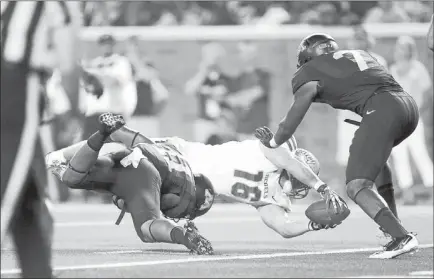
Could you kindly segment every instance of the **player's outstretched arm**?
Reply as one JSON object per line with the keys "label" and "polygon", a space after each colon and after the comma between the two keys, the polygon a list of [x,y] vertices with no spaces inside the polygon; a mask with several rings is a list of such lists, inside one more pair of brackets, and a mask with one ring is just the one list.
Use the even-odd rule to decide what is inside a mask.
{"label": "player's outstretched arm", "polygon": [[312,170],[309,166],[305,164],[296,158],[294,153],[290,152],[286,145],[281,145],[278,147],[273,149],[262,146],[261,148],[266,158],[278,168],[284,169],[302,183],[308,186],[313,189],[318,190],[321,186],[326,185]]}
{"label": "player's outstretched arm", "polygon": [[433,32],[434,26],[434,13],[431,18],[431,21],[429,30],[427,36],[428,48],[433,51],[434,51],[434,40],[433,35],[434,37],[434,30]]}
{"label": "player's outstretched arm", "polygon": [[279,146],[289,140],[303,119],[317,93],[317,81],[313,81],[307,83],[300,87],[294,95],[294,102],[291,107],[284,119],[280,122],[278,130],[273,138],[270,142],[270,147],[274,148],[275,147]]}
{"label": "player's outstretched arm", "polygon": [[307,217],[300,220],[299,219],[293,220],[289,217],[290,212],[289,214],[282,208],[278,206],[273,204],[262,206],[257,208],[257,209],[264,223],[270,228],[285,238],[290,238],[298,236],[303,234],[309,231],[311,231],[310,226],[310,221]]}

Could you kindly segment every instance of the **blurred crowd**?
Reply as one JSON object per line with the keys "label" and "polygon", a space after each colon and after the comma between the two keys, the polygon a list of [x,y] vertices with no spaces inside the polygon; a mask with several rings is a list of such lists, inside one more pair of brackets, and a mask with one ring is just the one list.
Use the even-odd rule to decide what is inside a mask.
{"label": "blurred crowd", "polygon": [[433,9],[433,1],[410,0],[412,1],[323,1],[319,2],[313,1],[83,1],[84,21],[86,26],[133,26],[190,25],[238,25],[247,24],[251,25],[270,24],[310,24],[333,25],[345,25],[365,23],[429,22]]}

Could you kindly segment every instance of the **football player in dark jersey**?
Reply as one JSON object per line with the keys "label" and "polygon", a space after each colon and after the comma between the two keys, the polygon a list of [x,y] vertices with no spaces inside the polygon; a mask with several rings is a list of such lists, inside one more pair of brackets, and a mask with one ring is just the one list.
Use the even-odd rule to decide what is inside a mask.
{"label": "football player in dark jersey", "polygon": [[107,191],[124,200],[128,211],[131,215],[137,234],[143,242],[161,242],[182,244],[192,251],[198,254],[212,254],[213,250],[210,242],[198,234],[197,229],[188,222],[185,228],[175,225],[161,216],[161,211],[166,218],[176,219],[186,219],[191,220],[206,213],[212,206],[215,194],[212,184],[205,176],[193,174],[187,161],[176,150],[166,146],[162,147],[148,140],[142,136],[138,138],[138,133],[132,132],[121,137],[129,142],[105,153],[100,152],[105,142],[110,139],[111,134],[125,125],[123,117],[107,113],[100,116],[99,123],[99,130],[86,141],[51,153],[46,156],[47,168],[70,188],[101,191]]}
{"label": "football player in dark jersey", "polygon": [[[287,141],[293,134],[309,108],[312,102],[328,104],[334,108],[353,111],[363,117],[359,127],[354,136],[351,147],[346,172],[346,186],[348,195],[370,217],[379,225],[381,229],[392,237],[392,241],[386,244],[384,251],[373,254],[370,258],[392,258],[415,250],[419,246],[416,237],[405,229],[397,217],[390,169],[386,163],[393,147],[397,145],[409,136],[415,129],[418,123],[419,117],[418,109],[412,97],[404,91],[401,87],[379,62],[364,50],[340,50],[335,40],[327,34],[313,34],[302,40],[298,50],[298,69],[292,80],[294,102],[286,116],[279,124],[279,128],[275,135],[266,127],[259,128],[256,133],[258,137],[265,146],[273,148]],[[379,191],[373,190],[375,185]]]}

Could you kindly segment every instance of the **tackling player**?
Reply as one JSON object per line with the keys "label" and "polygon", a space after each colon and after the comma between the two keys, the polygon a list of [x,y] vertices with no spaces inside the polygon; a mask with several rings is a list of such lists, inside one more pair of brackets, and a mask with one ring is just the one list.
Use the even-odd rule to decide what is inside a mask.
{"label": "tackling player", "polygon": [[[169,148],[179,151],[187,160],[192,168],[193,172],[203,174],[211,180],[216,194],[221,195],[235,202],[245,203],[255,207],[266,225],[284,237],[289,238],[303,234],[309,231],[332,228],[338,225],[349,213],[346,205],[340,197],[326,186],[323,186],[326,198],[335,206],[338,221],[321,224],[315,223],[307,218],[299,220],[292,220],[290,215],[291,209],[290,197],[301,199],[306,197],[310,188],[314,188],[316,184],[325,185],[317,176],[320,166],[315,156],[306,150],[297,148],[295,138],[291,138],[287,144],[276,149],[269,149],[260,144],[258,140],[247,140],[240,142],[231,142],[214,146],[193,142],[188,142],[178,137],[157,139],[150,139],[124,126],[109,136],[114,141],[121,142],[127,145],[133,145],[139,142],[153,142],[158,146]],[[289,170],[293,170],[300,167],[302,179],[296,179]],[[124,202],[115,197],[115,203],[121,209]],[[308,185],[302,184],[300,180],[307,181]],[[339,214],[346,216],[339,220]]]}
{"label": "tackling player", "polygon": [[[352,111],[363,117],[359,128],[355,134],[352,143],[346,172],[347,194],[357,204],[386,232],[392,236],[393,240],[384,247],[384,250],[369,257],[385,259],[392,258],[413,251],[418,247],[418,242],[415,236],[407,231],[396,216],[396,207],[393,195],[391,171],[386,162],[390,155],[392,148],[408,137],[415,129],[418,123],[419,115],[417,107],[412,97],[404,91],[383,66],[367,52],[362,50],[339,50],[339,46],[332,37],[326,34],[313,34],[302,40],[297,53],[298,65],[292,81],[294,97],[294,102],[286,116],[280,123],[278,131],[275,135],[266,127],[257,129],[257,135],[265,146],[274,148],[286,142],[293,134],[309,108],[312,102],[325,103],[337,109],[344,109]],[[379,192],[373,189],[375,183]]]}
{"label": "tackling player", "polygon": [[213,251],[210,243],[191,228],[184,229],[175,225],[162,217],[161,213],[170,218],[182,218],[191,219],[204,214],[211,208],[214,198],[214,191],[212,185],[205,176],[193,174],[186,160],[175,150],[143,142],[130,148],[124,146],[105,154],[100,152],[106,140],[125,123],[121,117],[117,117],[110,114],[103,114],[100,118],[98,131],[91,136],[88,140],[48,154],[46,158],[47,168],[57,177],[71,188],[88,190],[107,191],[123,199],[128,205],[137,234],[143,242],[161,242],[182,244],[198,254],[211,254]]}

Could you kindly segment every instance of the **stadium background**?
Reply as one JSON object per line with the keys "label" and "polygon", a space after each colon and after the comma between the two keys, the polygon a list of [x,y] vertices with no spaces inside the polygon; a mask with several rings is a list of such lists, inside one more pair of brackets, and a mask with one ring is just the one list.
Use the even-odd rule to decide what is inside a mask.
{"label": "stadium background", "polygon": [[[90,59],[99,55],[97,40],[102,35],[111,33],[117,41],[116,49],[122,52],[129,36],[136,36],[139,40],[139,46],[157,69],[170,94],[167,105],[158,116],[161,136],[176,136],[195,141],[193,121],[199,116],[195,96],[187,96],[184,91],[185,84],[196,72],[201,59],[201,49],[204,44],[211,42],[219,42],[227,50],[222,65],[224,71],[235,74],[240,71],[241,63],[236,53],[236,44],[248,40],[258,47],[258,55],[259,65],[271,73],[271,89],[269,93],[268,111],[270,121],[269,125],[274,129],[287,110],[292,101],[291,78],[296,69],[295,55],[300,40],[310,33],[320,31],[330,33],[342,46],[346,46],[352,34],[351,26],[345,26],[348,22],[338,21],[343,18],[341,10],[335,13],[335,21],[327,22],[320,22],[301,16],[283,24],[263,24],[257,27],[253,24],[227,23],[235,25],[209,26],[200,26],[200,23],[192,24],[177,21],[180,26],[124,26],[131,23],[125,23],[119,16],[117,21],[101,21],[92,26],[84,28],[81,35],[84,59]],[[339,190],[343,191],[344,175],[344,167],[338,164],[335,155],[337,151],[337,113],[331,107],[314,104],[296,133],[299,145],[313,152],[321,160],[321,177]],[[433,55],[426,47],[427,17],[419,15],[408,22],[402,23],[365,23],[366,30],[376,38],[376,44],[372,50],[386,59],[389,65],[394,64],[393,51],[396,40],[400,35],[411,35],[416,41],[419,59],[428,68],[432,80],[433,72]],[[422,116],[426,126],[426,139],[432,159],[432,105]],[[321,5],[341,5],[346,2],[329,2],[310,3],[301,14],[318,10],[316,18],[321,18]],[[362,14],[377,5],[377,1],[369,1],[358,11],[356,2],[351,2],[353,14]],[[164,13],[164,9],[170,10],[172,1],[163,5],[151,1],[156,13]],[[124,13],[128,12],[128,5],[138,5],[126,2],[121,5],[117,3],[118,10]],[[432,2],[421,2],[427,10],[432,9]],[[89,11],[85,19],[88,25],[93,25]],[[266,5],[257,10],[267,11]],[[245,1],[243,5],[257,5]],[[197,1],[199,6],[203,6],[202,1]],[[426,10],[422,9],[421,15],[425,14]],[[156,22],[141,23],[151,25]],[[359,20],[363,21],[363,16],[359,16]],[[94,7],[94,11],[102,12]],[[146,127],[141,131],[146,133]],[[210,3],[218,1],[205,1]]]}

